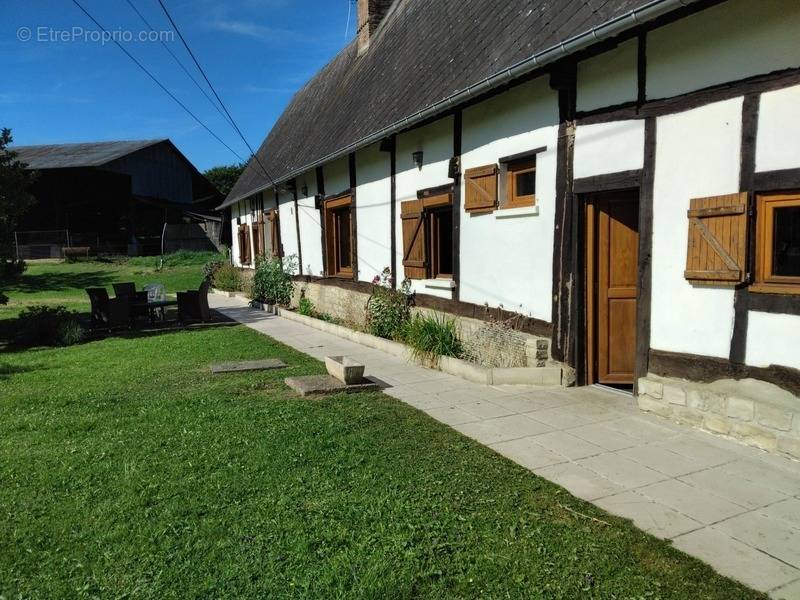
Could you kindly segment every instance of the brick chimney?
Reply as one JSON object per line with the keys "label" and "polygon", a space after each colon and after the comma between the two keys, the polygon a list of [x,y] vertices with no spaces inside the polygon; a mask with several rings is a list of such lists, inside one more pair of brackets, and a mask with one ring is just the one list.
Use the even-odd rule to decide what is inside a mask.
{"label": "brick chimney", "polygon": [[391,6],[393,0],[358,0],[357,12],[358,18],[358,25],[357,34],[359,55],[367,50],[371,39],[379,25]]}

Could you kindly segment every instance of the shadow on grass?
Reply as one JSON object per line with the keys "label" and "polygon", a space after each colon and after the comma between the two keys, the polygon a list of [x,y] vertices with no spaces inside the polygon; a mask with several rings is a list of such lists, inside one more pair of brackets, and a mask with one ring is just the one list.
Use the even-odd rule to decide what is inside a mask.
{"label": "shadow on grass", "polygon": [[[212,320],[207,322],[179,323],[176,318],[152,324],[140,318],[130,329],[116,329],[110,330],[90,327],[90,313],[79,313],[79,319],[86,332],[85,338],[76,345],[83,345],[111,338],[128,339],[133,339],[149,337],[222,327],[238,326],[236,321],[212,309]],[[33,347],[17,345],[15,341],[19,318],[0,320],[0,351],[6,354],[32,351]],[[47,348],[51,346],[37,346],[34,348]]]}
{"label": "shadow on grass", "polygon": [[5,363],[0,363],[0,381],[8,379],[11,375],[29,372],[45,368],[41,365],[32,365],[22,366],[12,365]]}
{"label": "shadow on grass", "polygon": [[37,274],[25,274],[17,279],[3,283],[5,292],[32,293],[51,291],[64,291],[71,288],[82,290],[91,287],[107,287],[117,280],[113,271],[88,271],[84,272],[68,273],[56,272]]}

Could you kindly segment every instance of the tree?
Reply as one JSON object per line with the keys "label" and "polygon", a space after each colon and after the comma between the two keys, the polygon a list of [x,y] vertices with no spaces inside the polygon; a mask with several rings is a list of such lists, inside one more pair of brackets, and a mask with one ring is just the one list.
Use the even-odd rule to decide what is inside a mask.
{"label": "tree", "polygon": [[16,159],[17,153],[7,147],[13,140],[10,129],[4,127],[0,132],[0,260],[12,257],[13,235],[20,217],[34,204],[34,199],[28,190],[34,179],[34,175],[26,169],[28,165]]}
{"label": "tree", "polygon": [[241,176],[246,164],[240,163],[238,164],[215,166],[205,171],[204,175],[223,195],[227,196],[237,180]]}

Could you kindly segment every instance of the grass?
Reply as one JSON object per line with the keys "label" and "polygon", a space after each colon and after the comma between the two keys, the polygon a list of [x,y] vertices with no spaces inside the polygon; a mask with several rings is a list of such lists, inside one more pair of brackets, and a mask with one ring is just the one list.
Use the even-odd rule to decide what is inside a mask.
{"label": "grass", "polygon": [[[107,339],[61,349],[41,349],[0,353],[0,598],[115,597],[154,598],[176,597],[537,598],[668,598],[741,599],[761,597],[660,541],[584,502],[407,405],[381,394],[340,395],[311,400],[294,397],[282,383],[283,377],[325,372],[321,363],[242,326]],[[210,376],[211,362],[281,357],[290,367],[281,371]]]}

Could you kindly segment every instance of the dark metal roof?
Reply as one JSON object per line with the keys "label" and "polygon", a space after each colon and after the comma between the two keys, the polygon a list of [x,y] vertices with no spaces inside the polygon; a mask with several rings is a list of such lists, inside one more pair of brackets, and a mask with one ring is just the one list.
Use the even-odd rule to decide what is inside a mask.
{"label": "dark metal roof", "polygon": [[[649,0],[397,0],[373,38],[367,51],[358,57],[357,44],[354,40],[297,92],[257,152],[260,162],[278,183],[319,162],[412,115],[507,69],[528,58],[636,10],[645,9],[660,2]],[[251,160],[222,206],[226,206],[270,185],[257,161]]]}
{"label": "dark metal roof", "polygon": [[154,140],[119,141],[23,146],[11,146],[9,149],[18,153],[17,159],[27,164],[32,169],[54,169],[61,168],[94,167],[100,166],[146,147],[167,141],[167,139],[158,139]]}

